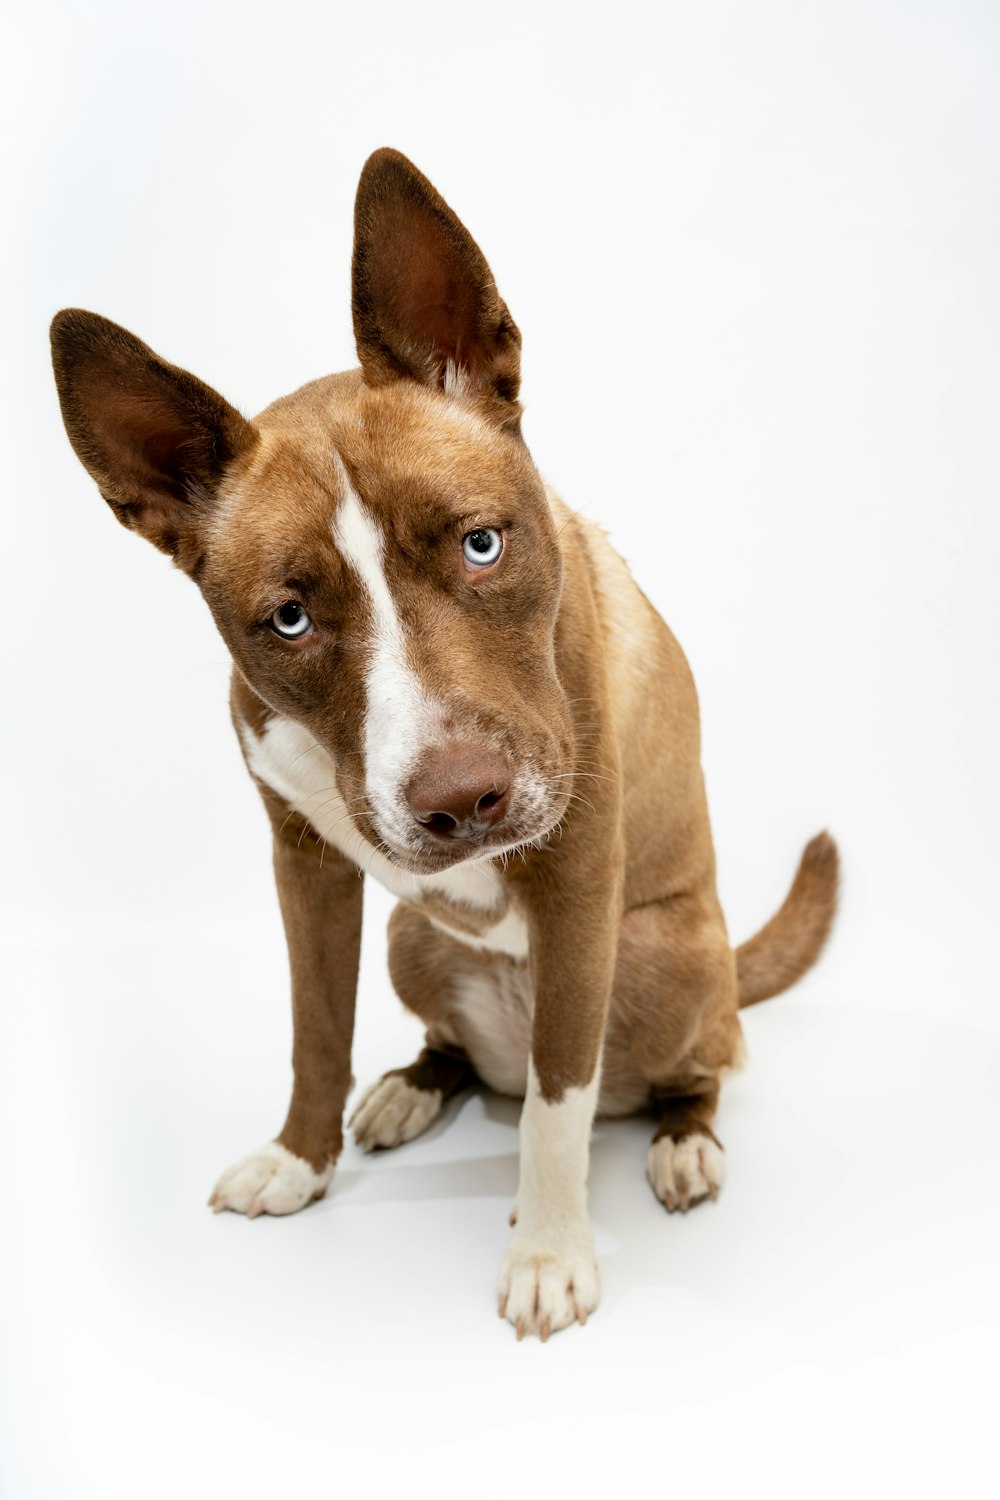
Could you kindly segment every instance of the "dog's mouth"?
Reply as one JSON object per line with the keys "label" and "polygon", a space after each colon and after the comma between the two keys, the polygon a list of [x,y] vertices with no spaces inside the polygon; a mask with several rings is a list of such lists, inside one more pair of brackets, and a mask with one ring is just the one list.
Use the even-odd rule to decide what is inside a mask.
{"label": "dog's mouth", "polygon": [[465,839],[441,847],[427,844],[402,848],[387,842],[383,837],[380,841],[380,848],[392,862],[408,873],[424,876],[438,874],[465,864],[486,860],[505,861],[523,854],[533,847],[542,847],[554,831],[555,824],[529,837],[505,836],[501,831],[493,832],[477,840]]}

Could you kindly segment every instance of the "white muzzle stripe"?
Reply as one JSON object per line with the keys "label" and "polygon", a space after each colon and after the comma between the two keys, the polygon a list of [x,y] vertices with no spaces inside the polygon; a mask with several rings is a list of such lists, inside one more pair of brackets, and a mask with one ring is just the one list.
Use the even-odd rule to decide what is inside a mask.
{"label": "white muzzle stripe", "polygon": [[384,570],[384,539],[377,523],[354,490],[341,463],[345,493],[337,509],[332,526],[333,538],[344,561],[354,570],[369,599],[372,613],[371,661],[366,674],[366,703],[363,739],[366,788],[376,826],[396,847],[411,847],[414,842],[412,822],[403,792],[422,754],[438,740],[442,717],[441,706],[425,691],[409,663],[404,631]]}

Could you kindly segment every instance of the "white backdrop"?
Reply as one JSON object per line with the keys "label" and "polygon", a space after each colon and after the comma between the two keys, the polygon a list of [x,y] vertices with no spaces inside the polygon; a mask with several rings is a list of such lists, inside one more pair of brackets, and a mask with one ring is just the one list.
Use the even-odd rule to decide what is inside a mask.
{"label": "white backdrop", "polygon": [[[13,1498],[272,1492],[277,1484],[438,1494],[444,1470],[480,1492],[636,1482],[789,1495],[990,1489],[997,1476],[984,1425],[995,1417],[1000,1029],[996,972],[997,790],[1000,13],[988,3],[507,5],[131,4],[49,4],[7,22],[3,90],[5,188],[3,886],[0,1490]],[[772,913],[807,837],[825,824],[841,841],[845,870],[842,917],[824,963],[798,990],[747,1017],[752,1062],[723,1101],[730,1179],[718,1205],[668,1219],[643,1183],[646,1125],[599,1126],[591,1194],[606,1295],[592,1326],[519,1348],[490,1300],[516,1177],[516,1108],[477,1097],[404,1152],[368,1161],[349,1147],[327,1201],[285,1222],[210,1217],[203,1203],[220,1169],[277,1131],[287,1101],[290,1026],[267,827],[227,724],[227,658],[195,589],[150,548],[117,527],[65,442],[48,365],[46,323],[62,304],[110,315],[250,412],[309,378],[354,363],[348,305],[352,196],[363,158],[382,143],[402,148],[431,177],[479,239],[524,336],[525,434],[539,465],[571,504],[602,520],[686,648],[699,685],[722,894],[736,940]],[[411,1059],[419,1036],[390,993],[384,962],[385,898],[369,894],[355,1070],[360,1081]]]}

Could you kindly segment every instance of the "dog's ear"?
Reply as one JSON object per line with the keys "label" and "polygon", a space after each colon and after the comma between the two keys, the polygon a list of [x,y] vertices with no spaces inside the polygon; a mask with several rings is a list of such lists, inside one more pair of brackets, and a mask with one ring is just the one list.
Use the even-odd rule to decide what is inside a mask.
{"label": "dog's ear", "polygon": [[447,390],[461,390],[479,399],[495,418],[507,426],[519,418],[520,334],[500,296],[487,262],[467,230],[430,183],[404,155],[387,148],[373,153],[362,170],[356,200],[353,269],[353,320],[359,356],[366,381],[373,386],[407,377]]}
{"label": "dog's ear", "polygon": [[202,553],[203,524],[227,465],[259,441],[255,429],[217,393],[186,372],[167,363],[125,329],[93,313],[68,308],[56,315],[51,328],[53,366],[64,421],[71,445],[121,523],[145,536],[189,573],[196,573]]}

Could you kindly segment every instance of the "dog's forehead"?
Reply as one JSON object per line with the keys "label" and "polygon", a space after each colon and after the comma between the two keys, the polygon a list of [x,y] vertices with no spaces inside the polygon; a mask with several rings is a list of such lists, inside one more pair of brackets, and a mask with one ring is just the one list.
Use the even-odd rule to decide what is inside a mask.
{"label": "dog's forehead", "polygon": [[388,387],[362,389],[355,404],[335,423],[335,441],[356,489],[370,506],[394,519],[405,518],[405,512],[432,499],[465,512],[479,501],[494,502],[523,483],[526,457],[522,448],[470,406],[435,391],[406,383]]}
{"label": "dog's forehead", "polygon": [[323,552],[333,554],[330,521],[339,499],[346,493],[343,470],[333,443],[320,444],[307,432],[291,427],[262,426],[259,440],[248,463],[224,487],[214,521],[211,554],[213,569],[229,576],[238,587],[296,570],[296,559],[311,555],[321,562]]}
{"label": "dog's forehead", "polygon": [[523,446],[494,427],[472,408],[436,392],[401,383],[387,388],[331,387],[328,400],[318,400],[314,392],[276,404],[257,420],[261,439],[248,466],[232,486],[221,514],[217,537],[222,550],[272,556],[330,546],[336,512],[348,498],[358,498],[389,533],[421,523],[426,514],[487,515],[491,508],[508,506],[538,487],[537,476]]}

